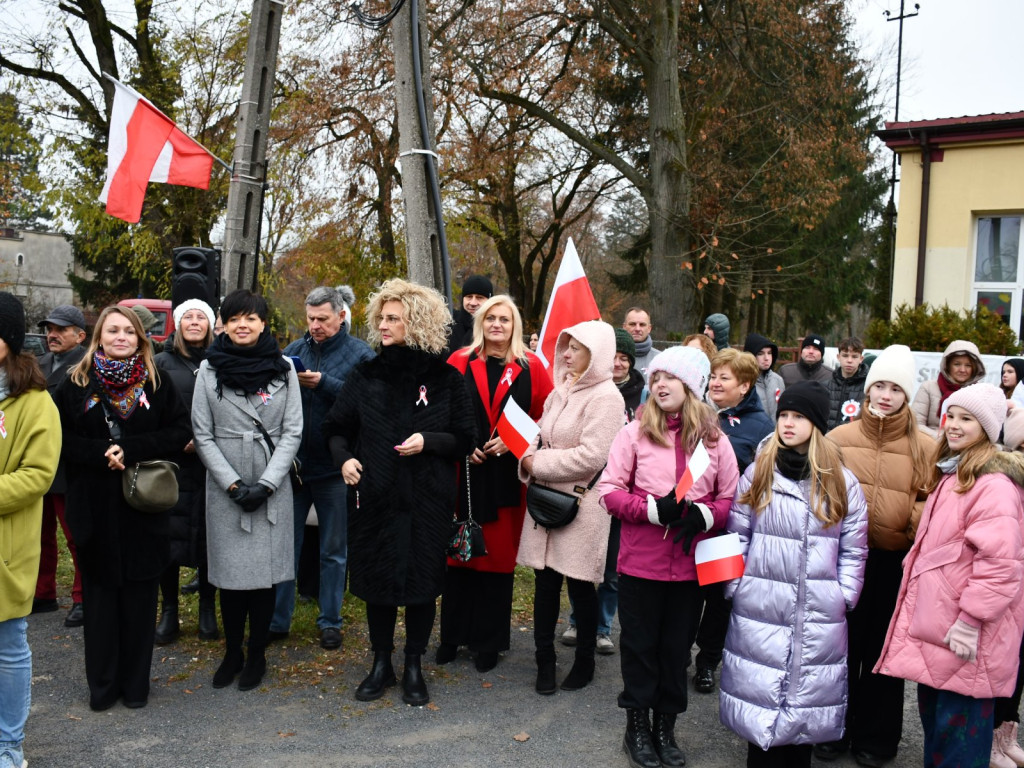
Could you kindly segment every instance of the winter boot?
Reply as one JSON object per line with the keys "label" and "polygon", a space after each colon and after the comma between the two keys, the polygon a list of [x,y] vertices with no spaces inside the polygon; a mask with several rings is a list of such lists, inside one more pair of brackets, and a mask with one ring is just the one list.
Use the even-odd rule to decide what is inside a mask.
{"label": "winter boot", "polygon": [[397,680],[391,660],[391,652],[375,652],[373,665],[369,674],[358,686],[355,695],[356,699],[360,701],[372,701],[381,697],[386,689],[396,684]]}
{"label": "winter boot", "polygon": [[427,688],[422,672],[420,654],[406,654],[402,682],[403,693],[402,698],[404,702],[411,706],[421,706],[427,704],[430,700]]}
{"label": "winter boot", "polygon": [[536,650],[535,656],[538,669],[535,688],[537,693],[543,695],[550,695],[555,693],[557,689],[556,676],[556,656],[553,646]]}
{"label": "winter boot", "polygon": [[594,656],[597,636],[587,639],[578,636],[578,643],[576,647],[574,663],[569,673],[561,684],[562,690],[571,691],[578,690],[584,687],[593,680],[595,668],[595,661]]}
{"label": "winter boot", "polygon": [[1005,752],[1007,745],[1007,738],[1009,731],[1005,727],[1008,723],[1004,723],[994,730],[993,735],[990,757],[990,768],[1016,768],[1016,764]]}
{"label": "winter boot", "polygon": [[174,643],[178,638],[180,633],[178,607],[176,606],[164,606],[154,637],[154,643],[157,645],[165,645]]}
{"label": "winter boot", "polygon": [[257,688],[260,684],[266,672],[265,646],[253,646],[250,636],[249,655],[239,677],[238,691],[248,691]]}
{"label": "winter boot", "polygon": [[678,768],[686,765],[686,759],[684,754],[677,744],[674,737],[674,727],[677,717],[675,713],[663,713],[655,711],[652,726],[652,737],[655,750],[662,765],[668,768]]}
{"label": "winter boot", "polygon": [[214,598],[204,599],[201,598],[199,604],[198,637],[203,640],[217,640],[219,636]]}
{"label": "winter boot", "polygon": [[215,673],[213,679],[213,688],[218,689],[226,687],[232,683],[236,675],[243,669],[244,663],[244,657],[241,648],[229,648],[226,649],[225,656],[221,664]]}
{"label": "winter boot", "polygon": [[661,768],[661,764],[652,740],[648,710],[634,709],[626,709],[627,726],[623,742],[623,749],[632,768]]}
{"label": "winter boot", "polygon": [[1024,767],[1024,749],[1021,748],[1018,742],[1018,722],[1006,721],[999,728],[1006,728],[1006,737],[1003,751],[1017,766]]}

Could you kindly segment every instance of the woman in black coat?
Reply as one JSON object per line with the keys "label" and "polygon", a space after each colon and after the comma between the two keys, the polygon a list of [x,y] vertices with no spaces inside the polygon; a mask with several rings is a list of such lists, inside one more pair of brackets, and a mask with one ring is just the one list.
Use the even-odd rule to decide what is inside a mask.
{"label": "woman in black coat", "polygon": [[403,701],[418,706],[430,701],[420,668],[435,618],[436,599],[443,588],[446,550],[455,503],[457,467],[474,448],[475,433],[473,409],[463,377],[442,358],[450,315],[438,292],[397,278],[384,283],[370,299],[367,314],[371,343],[379,346],[379,357],[361,363],[349,375],[327,419],[324,431],[329,440],[333,457],[347,484],[356,490],[348,506],[350,591],[367,602],[367,618],[374,659],[372,670],[356,691],[356,698],[365,702],[378,698],[397,681],[391,660],[398,606],[405,606],[406,635]]}
{"label": "woman in black coat", "polygon": [[[216,588],[208,582],[206,543],[205,503],[206,470],[196,452],[193,440],[189,440],[174,459],[179,465],[179,501],[170,512],[170,563],[160,578],[162,605],[155,636],[156,645],[170,644],[177,640],[180,631],[178,604],[180,567],[194,567],[198,569],[199,616],[198,637],[204,640],[217,640],[219,636],[216,615],[215,598]],[[160,373],[173,381],[190,416],[198,369],[213,339],[214,311],[205,301],[190,298],[173,309],[175,332],[166,342],[164,350],[154,357]]]}
{"label": "woman in black coat", "polygon": [[86,675],[90,690],[90,708],[97,711],[108,709],[121,697],[129,708],[144,707],[148,699],[159,576],[169,562],[168,513],[148,514],[129,507],[122,496],[122,471],[138,462],[156,459],[172,459],[191,438],[188,416],[171,379],[158,377],[150,343],[131,309],[110,306],[100,313],[87,354],[57,389],[54,397],[61,417],[64,459],[68,481],[66,515],[76,543],[83,580],[84,631]]}

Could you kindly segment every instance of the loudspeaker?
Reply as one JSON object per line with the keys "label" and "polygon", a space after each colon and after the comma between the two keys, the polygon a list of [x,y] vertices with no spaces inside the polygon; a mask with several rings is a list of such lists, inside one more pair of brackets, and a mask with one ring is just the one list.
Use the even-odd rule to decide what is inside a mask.
{"label": "loudspeaker", "polygon": [[172,289],[172,306],[176,307],[183,302],[192,299],[200,299],[206,302],[216,311],[221,297],[220,284],[221,258],[221,250],[196,246],[173,248]]}

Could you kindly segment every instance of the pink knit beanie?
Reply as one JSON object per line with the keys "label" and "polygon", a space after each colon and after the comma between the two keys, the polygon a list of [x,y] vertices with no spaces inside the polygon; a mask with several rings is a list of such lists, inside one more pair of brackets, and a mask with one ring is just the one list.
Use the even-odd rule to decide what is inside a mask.
{"label": "pink knit beanie", "polygon": [[977,383],[960,389],[948,397],[945,403],[946,410],[952,406],[958,406],[966,410],[974,416],[982,426],[991,442],[996,443],[1005,419],[1007,407],[1005,395],[1000,388],[988,383]]}
{"label": "pink knit beanie", "polygon": [[1012,410],[1006,418],[1003,431],[1004,437],[1003,443],[1006,450],[1011,451],[1016,450],[1024,441],[1024,407],[1019,406]]}

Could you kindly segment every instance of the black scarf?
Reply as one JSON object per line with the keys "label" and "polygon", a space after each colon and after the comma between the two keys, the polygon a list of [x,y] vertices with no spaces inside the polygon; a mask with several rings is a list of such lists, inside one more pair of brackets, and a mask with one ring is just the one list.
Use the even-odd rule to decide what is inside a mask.
{"label": "black scarf", "polygon": [[802,454],[792,449],[780,447],[776,460],[776,466],[781,475],[789,479],[796,481],[807,479],[810,473],[808,457],[806,453]]}
{"label": "black scarf", "polygon": [[286,381],[285,375],[290,367],[269,330],[265,328],[254,345],[248,346],[238,346],[231,341],[227,333],[223,333],[215,338],[207,353],[206,357],[211,366],[215,368],[218,382],[216,387],[219,397],[225,385],[231,390],[247,394],[253,394],[267,387],[276,377]]}

